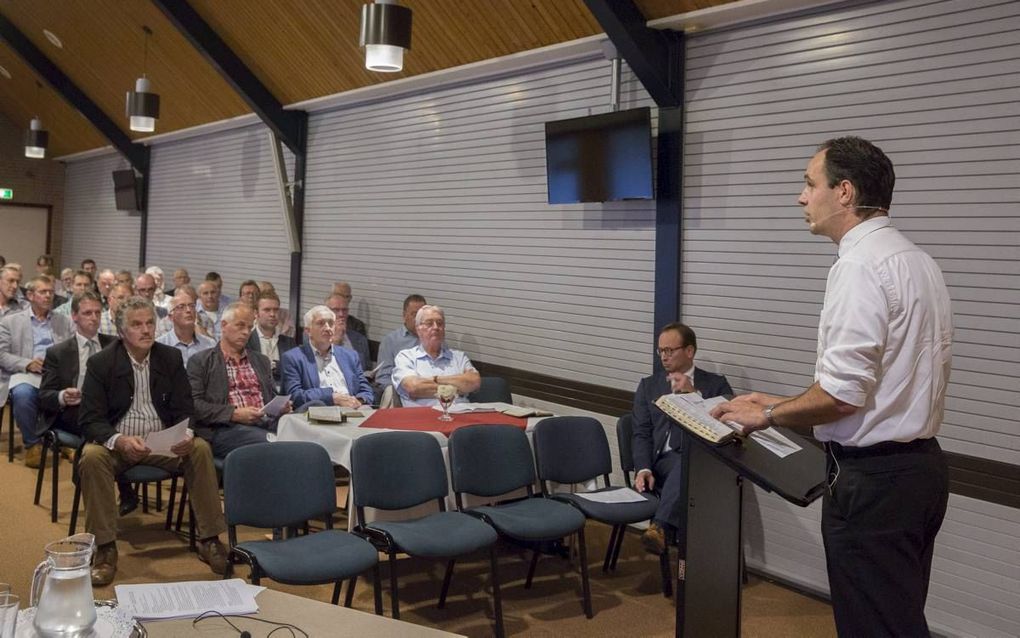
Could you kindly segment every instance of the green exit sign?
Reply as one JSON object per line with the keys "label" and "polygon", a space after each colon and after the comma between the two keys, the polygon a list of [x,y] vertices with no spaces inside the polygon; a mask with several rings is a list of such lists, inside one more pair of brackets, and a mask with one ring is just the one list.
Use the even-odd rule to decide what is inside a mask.
{"label": "green exit sign", "polygon": [[13,200],[13,189],[5,188],[0,188],[0,199],[5,200]]}

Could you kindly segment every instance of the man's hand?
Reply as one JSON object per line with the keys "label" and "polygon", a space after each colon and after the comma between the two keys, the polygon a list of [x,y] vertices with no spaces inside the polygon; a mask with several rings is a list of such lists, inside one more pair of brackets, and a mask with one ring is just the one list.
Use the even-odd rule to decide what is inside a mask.
{"label": "man's hand", "polygon": [[649,470],[642,470],[637,473],[635,478],[634,487],[639,492],[653,491],[655,482],[654,474]]}
{"label": "man's hand", "polygon": [[114,446],[115,450],[120,453],[132,463],[136,463],[149,454],[150,450],[146,445],[141,437],[122,435],[116,439]]}
{"label": "man's hand", "polygon": [[738,432],[745,436],[754,431],[765,429],[770,426],[764,414],[764,408],[753,395],[742,395],[731,401],[723,403],[713,408],[710,412],[711,416],[725,423],[734,423],[738,425]]}
{"label": "man's hand", "polygon": [[672,372],[667,375],[673,393],[686,393],[697,392],[690,377],[680,372]]}
{"label": "man's hand", "polygon": [[189,434],[186,438],[175,445],[171,447],[171,452],[180,457],[186,456],[192,452],[194,436]]}
{"label": "man's hand", "polygon": [[263,413],[261,409],[252,407],[239,407],[234,409],[230,419],[234,422],[249,425],[259,422],[262,419]]}
{"label": "man's hand", "polygon": [[33,373],[41,374],[43,369],[43,360],[38,358],[33,358],[26,366],[26,371]]}
{"label": "man's hand", "polygon": [[287,402],[280,411],[280,416],[284,415],[289,414],[293,411],[293,407],[292,402],[288,400]]}
{"label": "man's hand", "polygon": [[350,395],[343,395],[338,393],[334,393],[333,400],[334,405],[351,408],[360,408],[362,404],[358,398]]}
{"label": "man's hand", "polygon": [[63,393],[64,402],[66,406],[76,406],[81,403],[82,395],[81,391],[75,387],[69,387],[64,390]]}

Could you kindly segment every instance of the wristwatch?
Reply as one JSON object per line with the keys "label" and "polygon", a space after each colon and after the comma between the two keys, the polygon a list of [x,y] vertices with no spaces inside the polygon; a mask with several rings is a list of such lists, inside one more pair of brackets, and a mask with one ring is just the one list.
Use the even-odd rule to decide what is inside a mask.
{"label": "wristwatch", "polygon": [[434,375],[432,379],[435,384],[437,385],[439,384],[438,379],[438,375]]}
{"label": "wristwatch", "polygon": [[777,426],[773,416],[773,411],[777,404],[770,404],[765,408],[763,413],[768,425],[772,427]]}

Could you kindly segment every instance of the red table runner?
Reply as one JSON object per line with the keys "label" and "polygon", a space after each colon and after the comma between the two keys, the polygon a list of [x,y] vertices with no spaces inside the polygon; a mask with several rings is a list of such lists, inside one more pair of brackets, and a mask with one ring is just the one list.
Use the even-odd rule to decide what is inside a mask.
{"label": "red table runner", "polygon": [[498,412],[486,412],[451,414],[453,421],[439,421],[440,412],[430,407],[405,407],[377,410],[362,423],[360,427],[401,430],[440,432],[448,437],[457,428],[475,424],[510,424],[525,430],[528,419],[509,416]]}

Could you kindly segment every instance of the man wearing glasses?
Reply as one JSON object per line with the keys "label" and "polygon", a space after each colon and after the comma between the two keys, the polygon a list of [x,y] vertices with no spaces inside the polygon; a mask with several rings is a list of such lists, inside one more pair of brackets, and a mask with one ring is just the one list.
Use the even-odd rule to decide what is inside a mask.
{"label": "man wearing glasses", "polygon": [[686,442],[686,435],[681,427],[654,405],[654,401],[664,394],[698,392],[706,399],[734,393],[725,377],[695,367],[694,360],[698,343],[694,331],[683,323],[675,322],[667,325],[659,332],[657,352],[663,369],[641,380],[634,396],[632,446],[634,466],[637,470],[634,487],[640,492],[658,490],[660,502],[652,521],[641,539],[645,549],[651,553],[662,554],[665,550],[668,536],[673,534],[679,525],[682,509],[680,501],[683,492],[679,467]]}
{"label": "man wearing glasses", "polygon": [[156,339],[157,342],[176,348],[181,352],[185,367],[191,356],[217,345],[215,340],[196,331],[196,306],[195,299],[182,289],[171,300],[169,306],[169,317],[172,323],[172,329]]}

